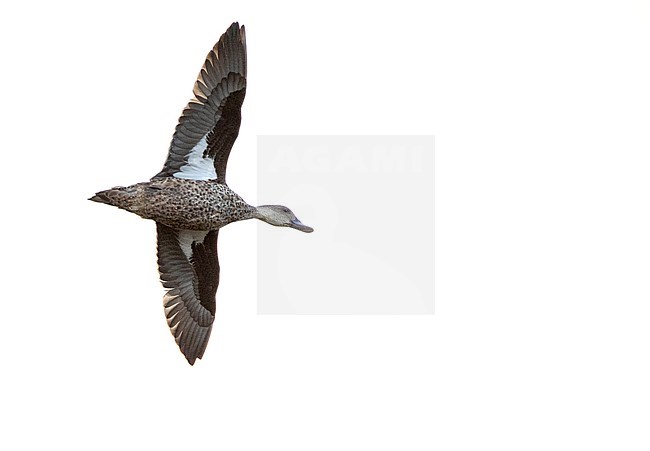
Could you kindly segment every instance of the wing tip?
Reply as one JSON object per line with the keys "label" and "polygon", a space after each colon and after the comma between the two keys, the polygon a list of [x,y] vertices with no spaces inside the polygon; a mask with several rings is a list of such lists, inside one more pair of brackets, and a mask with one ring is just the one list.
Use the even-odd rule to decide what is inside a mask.
{"label": "wing tip", "polygon": [[239,41],[245,44],[246,40],[246,36],[245,27],[242,23],[241,27],[238,21],[232,23],[228,29],[223,35],[231,35],[231,36],[239,39]]}
{"label": "wing tip", "polygon": [[193,367],[197,360],[198,359],[202,359],[207,346],[207,342],[210,334],[208,332],[207,337],[192,345],[187,346],[177,342],[178,345],[181,352],[184,356],[189,364]]}
{"label": "wing tip", "polygon": [[190,343],[182,343],[177,341],[179,348],[190,365],[193,366],[197,359],[202,359],[204,355],[209,340],[211,335],[212,327],[211,325],[202,331],[202,334],[194,337],[194,340]]}

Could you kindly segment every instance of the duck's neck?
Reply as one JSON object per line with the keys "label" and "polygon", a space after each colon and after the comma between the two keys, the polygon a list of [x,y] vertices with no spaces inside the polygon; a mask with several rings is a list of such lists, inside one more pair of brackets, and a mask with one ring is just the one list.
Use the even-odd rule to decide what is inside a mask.
{"label": "duck's neck", "polygon": [[256,207],[252,207],[254,210],[252,218],[256,218],[265,222],[272,225],[276,225],[272,219],[272,210],[267,206],[263,205]]}

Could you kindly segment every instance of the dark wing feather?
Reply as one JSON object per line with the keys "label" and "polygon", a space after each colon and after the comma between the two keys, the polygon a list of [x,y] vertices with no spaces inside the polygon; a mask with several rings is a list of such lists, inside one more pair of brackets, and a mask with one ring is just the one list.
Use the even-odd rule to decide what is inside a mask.
{"label": "dark wing feather", "polygon": [[183,111],[171,143],[168,156],[163,168],[154,178],[173,176],[177,177],[207,180],[216,178],[218,182],[225,183],[227,161],[232,147],[238,135],[241,119],[241,107],[245,96],[247,63],[246,54],[245,29],[237,23],[233,23],[209,53],[194,86],[194,97]]}
{"label": "dark wing feather", "polygon": [[204,354],[210,334],[215,312],[215,297],[219,282],[219,265],[217,249],[218,230],[208,232],[175,230],[157,222],[158,243],[157,241],[158,263],[162,285],[168,290],[164,298],[164,306],[168,324],[181,351],[191,365]]}

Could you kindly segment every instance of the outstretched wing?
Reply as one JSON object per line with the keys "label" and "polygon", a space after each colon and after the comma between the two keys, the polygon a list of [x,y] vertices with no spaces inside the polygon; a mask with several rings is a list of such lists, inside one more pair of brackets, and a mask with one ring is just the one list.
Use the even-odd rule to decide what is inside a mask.
{"label": "outstretched wing", "polygon": [[232,147],[238,135],[241,121],[241,106],[245,97],[247,64],[246,55],[245,28],[234,22],[221,37],[209,54],[194,86],[194,97],[185,108],[177,126],[170,147],[168,156],[163,168],[154,178],[170,176],[201,180],[215,179],[221,183],[225,183],[227,161]]}
{"label": "outstretched wing", "polygon": [[157,223],[157,242],[158,264],[162,283],[167,292],[164,297],[164,306],[168,324],[181,351],[192,366],[197,358],[202,358],[208,342],[215,313],[215,297],[219,281],[219,266],[217,248],[218,230],[208,232],[202,231],[177,230]]}

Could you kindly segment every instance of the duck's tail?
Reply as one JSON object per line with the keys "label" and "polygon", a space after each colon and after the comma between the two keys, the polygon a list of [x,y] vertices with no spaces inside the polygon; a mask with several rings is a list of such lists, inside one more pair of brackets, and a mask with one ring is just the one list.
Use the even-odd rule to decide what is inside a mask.
{"label": "duck's tail", "polygon": [[132,212],[133,209],[135,198],[133,190],[129,187],[115,187],[110,189],[98,192],[88,200],[96,202],[118,207]]}

